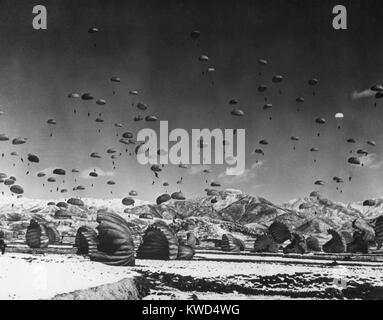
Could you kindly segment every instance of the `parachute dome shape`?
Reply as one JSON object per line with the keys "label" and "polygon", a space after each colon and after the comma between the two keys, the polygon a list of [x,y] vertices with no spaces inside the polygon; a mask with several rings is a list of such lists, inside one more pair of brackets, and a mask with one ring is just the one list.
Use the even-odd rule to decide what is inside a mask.
{"label": "parachute dome shape", "polygon": [[135,266],[135,259],[134,244],[132,234],[128,224],[122,217],[116,214],[107,212],[98,212],[96,221],[99,223],[97,227],[98,234],[97,239],[98,243],[96,252],[94,245],[88,245],[89,256],[92,261],[100,262],[108,265],[117,266]]}
{"label": "parachute dome shape", "polygon": [[186,198],[182,192],[174,192],[173,194],[172,192],[171,198],[175,200],[186,200]]}
{"label": "parachute dome shape", "polygon": [[33,218],[30,222],[30,224],[27,229],[26,236],[26,241],[27,245],[31,248],[45,248],[47,247],[49,243],[49,239],[46,230],[43,225],[37,223]]}
{"label": "parachute dome shape", "polygon": [[77,206],[81,206],[81,207],[85,206],[84,202],[80,199],[76,198],[71,198],[66,202],[69,204]]}
{"label": "parachute dome shape", "polygon": [[24,193],[24,191],[22,187],[18,185],[12,185],[10,188],[10,190],[12,193],[20,195]]}
{"label": "parachute dome shape", "polygon": [[270,235],[271,235],[275,242],[278,242],[276,243],[281,244],[287,240],[291,239],[291,234],[289,228],[284,224],[280,222],[276,221],[270,225],[270,226],[268,230]]}
{"label": "parachute dome shape", "polygon": [[274,240],[271,235],[269,235],[268,233],[258,236],[254,243],[253,253],[254,252],[266,252],[277,253],[279,248],[278,249],[278,245]]}
{"label": "parachute dome shape", "polygon": [[332,239],[331,239],[323,245],[323,251],[327,253],[344,253],[346,250],[346,246],[345,239],[338,233],[335,230],[331,229],[327,231],[332,237]]}
{"label": "parachute dome shape", "polygon": [[158,221],[148,227],[142,239],[142,242],[137,251],[137,258],[142,259],[165,260],[173,260],[177,259],[178,253],[178,241],[176,237],[170,229],[163,221]]}
{"label": "parachute dome shape", "polygon": [[159,197],[157,197],[156,201],[157,205],[159,205],[170,200],[171,198],[172,197],[168,194],[164,194],[160,195]]}
{"label": "parachute dome shape", "polygon": [[235,237],[230,234],[225,234],[223,235],[222,236],[221,247],[222,251],[233,252],[238,252],[243,251],[245,250],[245,246],[244,242],[239,239]]}
{"label": "parachute dome shape", "polygon": [[127,197],[126,197],[122,199],[122,204],[126,206],[130,206],[134,205],[135,201],[134,199]]}
{"label": "parachute dome shape", "polygon": [[97,250],[97,231],[88,226],[82,226],[77,230],[76,235],[74,247],[78,248],[77,249],[77,254],[80,255],[85,255],[89,254],[90,250],[92,252],[96,252]]}

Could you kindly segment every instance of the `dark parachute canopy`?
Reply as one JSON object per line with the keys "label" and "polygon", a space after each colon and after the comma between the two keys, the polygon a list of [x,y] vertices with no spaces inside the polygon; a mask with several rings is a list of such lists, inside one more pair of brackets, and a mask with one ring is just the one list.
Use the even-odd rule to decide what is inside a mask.
{"label": "dark parachute canopy", "polygon": [[47,247],[49,243],[49,239],[46,230],[46,228],[33,219],[30,222],[30,224],[27,229],[26,236],[26,241],[27,245],[31,248],[45,248]]}
{"label": "dark parachute canopy", "polygon": [[84,202],[80,199],[76,198],[69,198],[71,199],[67,200],[67,203],[72,205],[79,206],[83,206],[81,207],[85,206]]}
{"label": "dark parachute canopy", "polygon": [[53,174],[60,175],[65,175],[66,173],[67,172],[63,169],[60,169],[58,168],[53,170]]}
{"label": "dark parachute canopy", "polygon": [[22,187],[18,185],[12,185],[10,188],[10,190],[12,193],[20,195],[24,193],[24,191]]}
{"label": "dark parachute canopy", "polygon": [[28,154],[28,158],[27,156],[28,161],[35,163],[39,163],[40,159],[39,161],[39,157],[33,154]]}
{"label": "dark parachute canopy", "polygon": [[98,212],[96,221],[100,224],[96,228],[98,232],[97,239],[97,252],[93,245],[88,244],[89,256],[91,260],[114,266],[135,266],[135,261],[134,244],[132,234],[128,224],[122,217],[116,214],[107,212]]}
{"label": "dark parachute canopy", "polygon": [[371,207],[376,205],[376,201],[374,200],[366,200],[363,202],[363,206],[371,206]]}
{"label": "dark parachute canopy", "polygon": [[254,247],[253,251],[256,252],[268,252],[277,253],[279,248],[277,243],[274,240],[270,234],[265,233],[257,237],[254,243]]}
{"label": "dark parachute canopy", "polygon": [[165,260],[173,260],[177,259],[178,255],[178,239],[167,225],[162,221],[158,221],[153,224],[149,226],[146,230],[141,243],[137,251],[137,258],[142,259]]}
{"label": "dark parachute canopy", "polygon": [[351,157],[348,159],[348,163],[354,165],[361,165],[361,161],[357,158],[355,157]]}
{"label": "dark parachute canopy", "polygon": [[193,30],[190,34],[191,38],[193,39],[197,39],[199,38],[201,33],[199,33],[201,32],[197,30]]}
{"label": "dark parachute canopy", "polygon": [[134,205],[135,201],[134,199],[129,197],[126,197],[122,199],[122,204],[126,206],[130,206]]}
{"label": "dark parachute canopy", "polygon": [[286,254],[294,253],[298,254],[302,254],[306,253],[307,249],[305,238],[295,233],[293,233],[291,243],[286,246],[283,250],[283,253]]}
{"label": "dark parachute canopy", "polygon": [[24,144],[26,143],[28,139],[23,137],[18,137],[16,138],[15,138],[12,140],[12,144],[15,145],[19,145]]}
{"label": "dark parachute canopy", "polygon": [[88,226],[82,226],[77,230],[74,247],[78,248],[77,249],[77,254],[82,255],[86,255],[90,253],[88,252],[93,252],[97,251],[97,231],[92,228]]}
{"label": "dark parachute canopy", "polygon": [[281,244],[287,240],[291,239],[291,233],[289,229],[284,223],[278,221],[274,221],[270,226],[268,230],[269,234],[270,234],[276,243]]}
{"label": "dark parachute canopy", "polygon": [[317,252],[321,251],[321,249],[319,241],[316,237],[311,236],[306,239],[307,252]]}
{"label": "dark parachute canopy", "polygon": [[137,196],[138,194],[138,192],[134,190],[130,190],[132,191],[129,191],[129,196]]}
{"label": "dark parachute canopy", "polygon": [[195,253],[195,247],[198,241],[198,240],[192,232],[187,233],[187,239],[186,243],[183,239],[179,239],[178,252],[177,259],[180,260],[191,260],[193,257]]}
{"label": "dark parachute canopy", "polygon": [[222,236],[221,247],[222,251],[233,252],[237,252],[244,251],[245,249],[245,245],[243,241],[237,238],[230,234],[223,234]]}
{"label": "dark parachute canopy", "polygon": [[159,205],[170,200],[171,198],[171,196],[170,195],[165,193],[166,194],[163,194],[157,197],[156,201],[157,205]]}
{"label": "dark parachute canopy", "polygon": [[332,237],[330,240],[323,245],[323,251],[327,253],[342,253],[346,252],[346,243],[344,238],[339,233],[332,229],[331,228],[328,232]]}
{"label": "dark parachute canopy", "polygon": [[180,191],[178,192],[176,192],[172,193],[171,198],[175,200],[186,200],[186,198],[182,192]]}
{"label": "dark parachute canopy", "polygon": [[231,115],[236,116],[237,116],[241,117],[245,115],[244,111],[239,109],[235,109],[231,111]]}

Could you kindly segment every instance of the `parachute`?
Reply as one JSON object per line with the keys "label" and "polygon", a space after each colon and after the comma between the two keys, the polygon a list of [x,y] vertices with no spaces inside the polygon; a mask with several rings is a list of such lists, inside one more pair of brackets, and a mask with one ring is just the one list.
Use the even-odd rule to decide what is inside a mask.
{"label": "parachute", "polygon": [[101,158],[101,154],[100,156],[98,152],[94,152],[90,154],[90,157],[93,158]]}
{"label": "parachute", "polygon": [[372,226],[370,226],[367,222],[362,219],[357,219],[352,222],[352,226],[355,230],[361,234],[363,239],[368,242],[374,242],[375,240],[375,232]]}
{"label": "parachute", "polygon": [[370,89],[371,91],[378,92],[383,91],[383,86],[379,85],[375,84],[377,85],[373,85]]}
{"label": "parachute", "polygon": [[46,176],[46,174],[42,172],[38,172],[40,173],[37,173],[37,177],[41,178],[42,177]]}
{"label": "parachute", "polygon": [[383,242],[383,214],[376,219],[375,226],[374,228],[376,241],[377,245],[377,249],[380,250],[382,246]]}
{"label": "parachute", "polygon": [[99,31],[99,29],[95,27],[90,28],[88,29],[88,33],[92,34],[100,32]]}
{"label": "parachute", "polygon": [[157,197],[156,201],[157,205],[159,205],[170,200],[171,198],[172,197],[168,194],[164,194],[160,195],[159,197]]}
{"label": "parachute", "polygon": [[70,93],[69,95],[68,93],[68,98],[72,99],[76,99],[81,97],[80,94],[76,93]]}
{"label": "parachute", "polygon": [[158,120],[156,116],[152,115],[147,116],[145,117],[145,121],[150,122],[154,122]]}
{"label": "parachute", "polygon": [[120,83],[121,81],[122,80],[118,77],[111,77],[110,81],[111,80],[113,82],[115,82]]}
{"label": "parachute", "polygon": [[19,145],[24,144],[26,143],[28,139],[23,137],[19,137],[12,140],[12,142],[13,145]]}
{"label": "parachute", "polygon": [[57,168],[59,169],[54,169],[53,172],[53,174],[60,175],[65,175],[66,173],[67,172],[63,169],[61,169]]}
{"label": "parachute", "polygon": [[132,189],[129,193],[129,196],[137,196],[138,195],[137,191],[133,190]]}
{"label": "parachute", "polygon": [[31,248],[45,248],[47,247],[49,243],[49,239],[46,230],[44,226],[33,219],[30,222],[30,224],[27,229],[26,236],[26,241],[27,245]]}
{"label": "parachute", "polygon": [[307,252],[317,252],[321,251],[320,244],[318,239],[312,236],[311,236],[306,239]]}
{"label": "parachute", "polygon": [[20,195],[24,193],[24,191],[22,187],[18,185],[13,185],[10,187],[10,191],[15,194]]}
{"label": "parachute", "polygon": [[167,260],[173,260],[177,259],[178,255],[178,240],[170,229],[163,221],[158,221],[148,227],[142,239],[142,242],[139,247],[137,251],[137,258],[142,259]]}
{"label": "parachute", "polygon": [[68,208],[68,204],[65,202],[58,202],[56,205],[57,207],[67,209]]}
{"label": "parachute", "polygon": [[319,181],[315,181],[314,185],[315,183],[315,185],[324,186],[325,184],[325,182],[321,180],[317,180]]}
{"label": "parachute", "polygon": [[63,210],[57,210],[55,213],[55,219],[60,219],[64,220],[67,219],[71,219],[72,217],[71,213],[67,211]]}
{"label": "parachute", "polygon": [[274,77],[273,75],[272,82],[275,83],[279,83],[283,81],[283,76],[281,75],[275,75]]}
{"label": "parachute", "polygon": [[6,141],[10,140],[9,136],[8,136],[5,134],[0,134],[0,141]]}
{"label": "parachute", "polygon": [[134,244],[130,228],[125,220],[117,214],[105,212],[99,212],[96,219],[99,224],[96,228],[98,232],[97,239],[98,243],[96,251],[94,245],[90,246],[88,245],[89,256],[92,261],[100,262],[108,265],[119,266],[134,266],[135,264]]}
{"label": "parachute", "polygon": [[4,183],[6,186],[10,186],[14,184],[16,182],[14,180],[10,179],[6,179],[4,182]]}
{"label": "parachute", "polygon": [[197,39],[199,38],[201,33],[199,33],[201,32],[197,30],[193,30],[190,34],[191,38],[193,39]]}
{"label": "parachute", "polygon": [[374,141],[367,141],[367,144],[371,146],[376,146],[376,142]]}
{"label": "parachute", "polygon": [[90,251],[93,252],[97,251],[97,231],[88,226],[82,226],[77,230],[76,234],[74,247],[78,248],[77,249],[77,254],[80,255],[85,255],[89,254]]}
{"label": "parachute", "polygon": [[346,246],[345,239],[338,233],[335,230],[331,229],[327,231],[332,237],[332,239],[331,239],[322,246],[324,252],[329,253],[344,253],[346,250]]}
{"label": "parachute", "polygon": [[244,111],[243,111],[239,109],[235,109],[231,111],[231,115],[236,116],[243,117],[245,115]]}
{"label": "parachute", "polygon": [[254,243],[254,247],[253,252],[264,252],[277,253],[279,248],[277,243],[274,240],[271,235],[270,235],[266,233],[257,237]]}
{"label": "parachute", "polygon": [[106,182],[108,183],[106,184],[111,185],[115,185],[115,182],[111,180],[110,180]]}
{"label": "parachute", "polygon": [[171,194],[171,198],[175,200],[186,200],[186,198],[182,192],[175,192]]}
{"label": "parachute", "polygon": [[102,106],[106,104],[106,100],[102,99],[98,99],[96,102],[96,104]]}
{"label": "parachute", "polygon": [[84,207],[85,206],[84,202],[80,199],[76,198],[69,198],[71,199],[67,200],[67,203],[72,205]]}
{"label": "parachute", "polygon": [[286,225],[281,222],[275,221],[270,226],[268,230],[269,234],[271,235],[275,242],[278,242],[276,243],[281,244],[287,240],[291,239],[291,234],[289,229]]}
{"label": "parachute", "polygon": [[221,187],[221,184],[216,182],[211,182],[210,186],[213,187]]}
{"label": "parachute", "polygon": [[368,254],[368,242],[364,237],[362,233],[358,232],[354,232],[352,241],[351,242],[347,244],[347,252],[350,253],[357,253]]}
{"label": "parachute", "polygon": [[244,251],[245,249],[245,245],[243,241],[235,237],[230,234],[223,234],[222,236],[221,247],[222,251],[233,252],[237,252]]}
{"label": "parachute", "polygon": [[148,109],[148,106],[144,103],[141,102],[137,103],[137,108],[140,110],[144,111]]}
{"label": "parachute", "polygon": [[40,159],[39,161],[39,157],[33,154],[28,154],[28,158],[27,156],[28,161],[35,163],[39,163]]}
{"label": "parachute", "polygon": [[46,122],[51,125],[56,125],[57,124],[56,120],[52,119],[50,119]]}
{"label": "parachute", "polygon": [[95,98],[89,93],[84,93],[83,95],[82,93],[81,99],[84,100],[92,100]]}
{"label": "parachute", "polygon": [[122,204],[126,206],[130,206],[134,205],[135,201],[134,199],[129,197],[126,197],[122,199]]}
{"label": "parachute", "polygon": [[355,157],[351,157],[348,159],[348,163],[354,165],[361,165],[361,163],[359,159]]}
{"label": "parachute", "polygon": [[291,243],[286,246],[283,250],[283,253],[286,254],[296,253],[297,254],[305,254],[307,250],[306,242],[304,238],[304,237],[301,236],[295,233],[293,233]]}
{"label": "parachute", "polygon": [[366,200],[363,202],[363,206],[369,206],[371,207],[376,205],[376,201],[374,200]]}
{"label": "parachute", "polygon": [[209,57],[205,55],[202,55],[197,59],[201,62],[205,62],[209,61]]}

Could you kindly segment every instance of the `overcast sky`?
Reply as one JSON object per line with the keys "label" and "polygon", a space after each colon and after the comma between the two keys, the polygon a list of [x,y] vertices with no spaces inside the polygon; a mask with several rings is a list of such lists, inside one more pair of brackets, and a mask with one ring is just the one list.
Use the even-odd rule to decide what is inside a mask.
{"label": "overcast sky", "polygon": [[[140,199],[153,200],[161,193],[182,190],[188,198],[204,194],[205,179],[220,181],[224,188],[234,188],[278,202],[306,196],[313,190],[320,190],[328,198],[345,202],[383,196],[383,133],[381,124],[383,116],[383,101],[374,109],[374,99],[366,89],[382,81],[382,49],[379,1],[344,1],[348,11],[348,31],[335,31],[332,27],[332,8],[337,2],[331,1],[85,1],[10,1],[1,0],[0,26],[0,106],[5,115],[0,118],[0,132],[12,137],[29,137],[28,144],[14,146],[9,142],[0,142],[1,151],[6,155],[0,161],[1,171],[17,177],[17,183],[25,187],[25,197],[43,199],[62,197],[56,190],[57,185],[36,178],[36,172],[64,168],[69,172],[60,187],[69,189],[80,184],[87,187],[86,191],[66,194],[105,198],[126,196],[131,189],[138,190]],[[246,170],[244,176],[224,176],[225,166],[211,166],[209,176],[203,175],[199,167],[184,169],[173,166],[166,167],[157,180],[147,166],[139,165],[135,158],[128,155],[116,134],[148,127],[158,130],[160,123],[134,122],[133,116],[155,114],[159,119],[169,121],[169,128],[184,128],[190,132],[194,128],[246,128]],[[48,11],[48,30],[37,31],[32,28],[32,9],[35,4],[44,4]],[[370,152],[363,168],[351,167],[347,162],[351,148],[355,150],[362,148]],[[90,101],[67,99],[70,92],[90,92],[97,99],[105,99],[107,104],[101,107]],[[25,160],[28,153],[39,155],[41,162],[28,166],[17,158],[9,155],[16,150]],[[229,99],[237,99],[246,117],[232,117]],[[124,154],[116,161],[116,171],[105,151],[109,148],[116,148]],[[341,193],[335,190],[334,175],[346,180]],[[131,104],[139,102],[147,103],[150,109],[142,113]],[[306,82],[311,78],[320,79],[314,94]],[[334,116],[338,111],[345,114],[340,131]],[[271,79],[276,74],[284,75],[284,81],[279,85],[272,84]],[[295,99],[302,95],[306,100],[298,114]],[[90,180],[86,174],[95,168],[100,175],[97,179]],[[201,74],[208,65],[217,70],[208,77]],[[191,39],[190,32],[196,29],[202,33],[198,41]],[[316,117],[323,117],[328,121],[323,127],[314,123]],[[202,53],[211,59],[206,65],[197,60]],[[260,84],[268,85],[268,91],[262,94],[256,90]],[[355,138],[359,144],[350,147],[346,142],[346,138]],[[264,111],[265,98],[274,105],[270,111]],[[100,111],[105,122],[101,125],[94,122]],[[90,159],[90,152],[99,152],[103,159]],[[90,27],[98,27],[101,32],[91,35],[87,32]],[[266,156],[257,156],[252,151],[262,147]],[[120,85],[109,82],[112,76],[121,77]],[[268,65],[261,68],[257,62],[261,58],[268,60]],[[313,186],[316,180],[327,181],[324,187]],[[290,136],[299,136],[295,151]],[[45,121],[56,118],[57,126],[49,126]],[[129,96],[129,90],[139,90],[139,96]],[[377,141],[377,147],[365,145],[368,140]],[[73,167],[81,171],[77,176],[69,173]],[[117,184],[112,187],[106,185],[106,180],[114,180]],[[264,138],[270,143],[261,147],[258,142]],[[321,150],[315,154],[308,152],[313,146]],[[117,121],[125,126],[119,129],[113,127]],[[164,181],[171,183],[167,189],[161,186]],[[183,185],[175,185],[182,175]]]}

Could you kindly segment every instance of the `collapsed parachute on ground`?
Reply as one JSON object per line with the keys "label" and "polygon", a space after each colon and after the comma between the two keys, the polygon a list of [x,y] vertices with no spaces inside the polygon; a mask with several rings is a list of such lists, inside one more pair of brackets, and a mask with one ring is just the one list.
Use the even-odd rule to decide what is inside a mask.
{"label": "collapsed parachute on ground", "polygon": [[[94,243],[88,243],[89,258],[93,261],[100,262],[108,265],[119,266],[135,266],[135,261],[134,244],[132,235],[129,226],[125,220],[117,214],[106,212],[98,212],[96,221],[99,223],[96,228],[98,232],[97,239],[97,250],[95,250]],[[86,240],[86,234],[83,233]]]}
{"label": "collapsed parachute on ground", "polygon": [[29,247],[34,248],[46,248],[50,243],[53,244],[59,242],[60,238],[59,232],[57,230],[54,225],[49,223],[45,224],[39,223],[36,220],[32,219],[27,229],[26,236],[26,242]]}
{"label": "collapsed parachute on ground", "polygon": [[284,223],[278,221],[274,221],[270,226],[268,230],[269,233],[272,237],[276,243],[281,244],[287,240],[291,240],[291,233],[289,229]]}
{"label": "collapsed parachute on ground", "polygon": [[237,252],[244,251],[245,249],[245,245],[243,241],[235,237],[230,234],[226,234],[222,235],[221,247],[222,251],[233,252]]}
{"label": "collapsed parachute on ground", "polygon": [[92,228],[88,226],[83,226],[78,229],[76,234],[74,247],[78,248],[77,249],[77,254],[82,255],[87,255],[90,253],[88,252],[93,252],[97,251],[97,231]]}
{"label": "collapsed parachute on ground", "polygon": [[171,230],[163,221],[158,221],[153,224],[149,226],[146,230],[141,243],[137,251],[137,258],[142,259],[165,260],[173,260],[177,259],[178,255],[178,240]]}
{"label": "collapsed parachute on ground", "polygon": [[331,239],[322,246],[324,252],[329,253],[342,253],[346,252],[346,245],[345,240],[339,233],[332,229],[328,230],[328,232],[332,237]]}
{"label": "collapsed parachute on ground", "polygon": [[253,250],[255,252],[264,252],[277,253],[279,248],[278,244],[275,242],[272,236],[266,233],[257,237],[254,243],[254,247]]}

